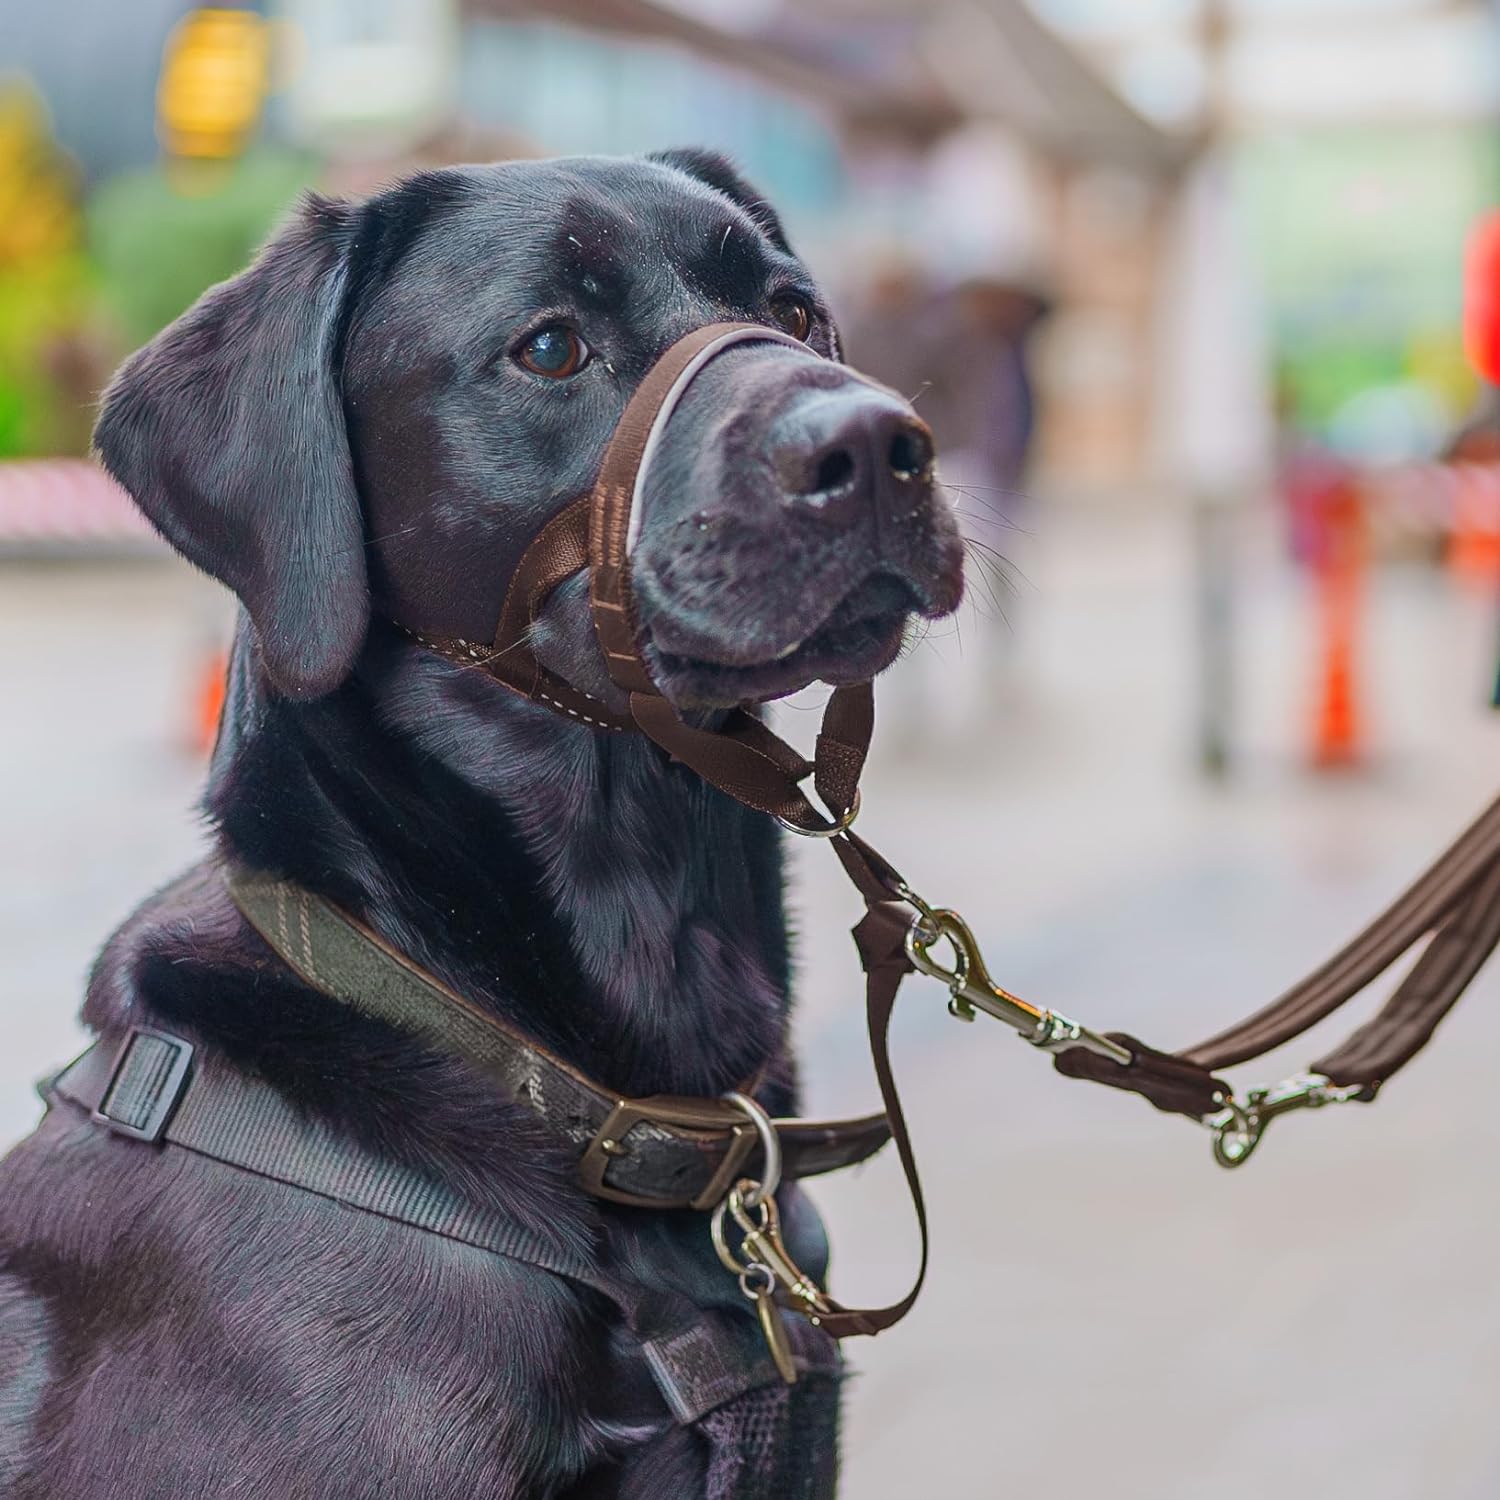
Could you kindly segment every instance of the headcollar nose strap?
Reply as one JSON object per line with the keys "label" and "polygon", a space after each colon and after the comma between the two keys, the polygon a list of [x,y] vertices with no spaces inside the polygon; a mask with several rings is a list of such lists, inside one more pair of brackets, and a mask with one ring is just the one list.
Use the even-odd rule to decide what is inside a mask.
{"label": "headcollar nose strap", "polygon": [[[666,350],[629,400],[608,446],[593,491],[560,510],[528,546],[507,591],[486,669],[501,681],[530,698],[596,727],[637,729],[714,786],[744,804],[808,831],[830,831],[832,826],[798,785],[811,774],[820,797],[836,820],[850,814],[873,727],[873,694],[869,683],[837,689],[828,706],[813,762],[802,757],[746,708],[735,708],[717,730],[698,729],[685,723],[660,692],[641,653],[629,576],[629,556],[644,478],[670,418],[696,375],[720,353],[743,342],[780,342],[806,351],[806,346],[781,331],[756,324],[719,322],[694,330]],[[532,652],[529,635],[551,590],[587,565],[592,621],[611,680],[629,696],[629,715],[619,715],[545,670]]]}
{"label": "headcollar nose strap", "polygon": [[806,346],[781,331],[749,323],[715,323],[693,330],[667,349],[644,378],[625,409],[606,450],[594,491],[589,534],[590,598],[595,628],[612,680],[627,693],[659,694],[638,648],[639,634],[629,576],[629,554],[639,528],[641,493],[649,467],[672,415],[692,382],[709,362],[731,347],[744,342],[782,342],[806,351]]}

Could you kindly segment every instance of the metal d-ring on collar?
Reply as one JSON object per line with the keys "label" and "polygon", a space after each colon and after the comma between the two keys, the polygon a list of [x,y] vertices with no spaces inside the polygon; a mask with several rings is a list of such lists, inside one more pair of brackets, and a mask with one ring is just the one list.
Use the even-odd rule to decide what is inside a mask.
{"label": "metal d-ring on collar", "polygon": [[754,1127],[761,1143],[764,1159],[762,1178],[742,1195],[746,1208],[757,1209],[767,1198],[773,1198],[780,1185],[782,1173],[782,1156],[780,1140],[774,1125],[766,1111],[749,1095],[732,1089],[722,1094],[722,1098],[737,1105],[746,1115]]}

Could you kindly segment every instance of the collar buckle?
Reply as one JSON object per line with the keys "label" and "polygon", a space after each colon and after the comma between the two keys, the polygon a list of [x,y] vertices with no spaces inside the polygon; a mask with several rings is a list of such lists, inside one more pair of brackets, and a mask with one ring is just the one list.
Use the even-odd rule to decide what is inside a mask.
{"label": "collar buckle", "polygon": [[[720,1202],[740,1175],[760,1139],[756,1121],[733,1101],[668,1095],[657,1095],[639,1099],[620,1099],[585,1150],[577,1168],[582,1186],[593,1196],[628,1206],[658,1209],[684,1207],[706,1212]],[[678,1131],[702,1132],[705,1153],[727,1135],[724,1154],[706,1185],[698,1192],[674,1199],[657,1194],[639,1193],[607,1181],[611,1163],[631,1156],[630,1135],[637,1127],[671,1126]]]}

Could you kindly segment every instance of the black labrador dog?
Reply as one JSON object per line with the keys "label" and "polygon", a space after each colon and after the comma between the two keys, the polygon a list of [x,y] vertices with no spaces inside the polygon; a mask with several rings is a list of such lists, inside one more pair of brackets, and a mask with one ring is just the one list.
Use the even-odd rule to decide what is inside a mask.
{"label": "black labrador dog", "polygon": [[[418,175],[359,205],[311,199],[242,276],[214,290],[124,367],[106,396],[95,439],[102,459],[179,551],[234,590],[244,607],[206,800],[216,857],[145,902],[111,938],[94,968],[83,1016],[106,1041],[144,1023],[269,1085],[356,1149],[401,1162],[574,1256],[607,1256],[640,1284],[755,1322],[709,1246],[702,1215],[615,1208],[583,1195],[554,1139],[479,1068],[329,999],[279,962],[226,896],[215,859],[278,873],[354,912],[394,949],[623,1095],[714,1095],[753,1075],[771,1113],[794,1113],[797,1081],[787,1046],[789,961],[777,830],[634,735],[601,733],[527,701],[389,623],[504,580],[545,518],[589,486],[624,403],[662,349],[696,326],[729,318],[780,327],[809,347],[751,342],[723,353],[690,387],[650,472],[633,566],[645,655],[673,703],[687,713],[870,676],[894,660],[911,617],[951,611],[961,592],[961,542],[907,403],[845,371],[828,309],[770,207],[717,155],[686,151],[633,160],[585,159],[458,168]],[[833,1493],[839,1364],[680,1421],[654,1395],[629,1330],[591,1287],[190,1154],[126,1140],[60,1104],[0,1168],[0,1492],[11,1500],[159,1500],[537,1497],[814,1497]],[[570,683],[612,703],[580,576],[556,590],[534,631],[537,656]],[[789,1241],[815,1271],[826,1259],[818,1220],[792,1183],[780,1195]]]}

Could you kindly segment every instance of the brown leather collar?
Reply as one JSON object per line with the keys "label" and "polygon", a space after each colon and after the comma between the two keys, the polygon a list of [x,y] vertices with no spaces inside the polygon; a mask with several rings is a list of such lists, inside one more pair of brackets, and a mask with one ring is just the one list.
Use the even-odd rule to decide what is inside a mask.
{"label": "brown leather collar", "polygon": [[[741,1176],[755,1176],[763,1155],[757,1129],[743,1108],[728,1100],[664,1095],[629,1099],[599,1084],[496,1016],[482,1009],[397,952],[349,914],[295,884],[243,869],[226,870],[225,883],[237,907],[277,955],[306,983],[346,1005],[418,1035],[442,1050],[465,1057],[498,1079],[508,1096],[536,1113],[577,1158],[580,1184],[593,1196],[615,1203],[654,1208],[712,1208]],[[886,1117],[878,1114],[847,1120],[774,1119],[785,1177],[816,1176],[869,1158],[890,1138]],[[742,1087],[753,1094],[755,1079]]]}

